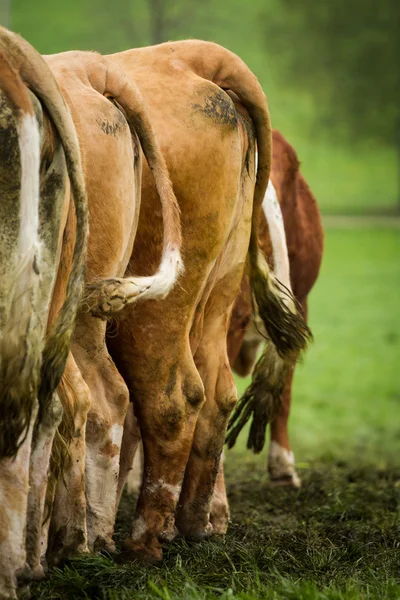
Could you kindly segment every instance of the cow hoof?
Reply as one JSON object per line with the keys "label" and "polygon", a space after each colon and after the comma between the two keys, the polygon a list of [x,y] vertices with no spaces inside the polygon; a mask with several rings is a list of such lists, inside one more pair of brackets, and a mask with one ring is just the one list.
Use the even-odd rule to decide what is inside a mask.
{"label": "cow hoof", "polygon": [[195,542],[199,542],[204,540],[212,536],[214,532],[213,526],[211,522],[208,522],[205,526],[202,524],[197,524],[192,522],[188,519],[181,519],[178,524],[179,533],[186,538]]}
{"label": "cow hoof", "polygon": [[270,450],[268,460],[268,469],[270,477],[270,485],[274,487],[280,487],[284,486],[299,489],[301,486],[301,481],[296,471],[294,457],[293,453],[278,444],[277,442],[273,441],[270,446]]}
{"label": "cow hoof", "polygon": [[65,525],[53,530],[49,536],[49,541],[46,556],[49,567],[58,567],[66,560],[73,557],[89,553],[89,549],[87,543],[86,532],[81,529],[82,528],[76,529]]}
{"label": "cow hoof", "polygon": [[26,564],[16,572],[16,578],[19,586],[21,586],[27,583],[29,583],[32,579],[32,570],[28,564]]}
{"label": "cow hoof", "polygon": [[106,552],[112,555],[116,553],[116,547],[115,543],[112,539],[98,536],[95,541],[93,547],[93,552],[95,553]]}
{"label": "cow hoof", "polygon": [[68,560],[72,558],[77,557],[88,554],[90,554],[90,551],[86,545],[76,547],[74,546],[66,546],[60,549],[55,552],[48,552],[47,555],[48,565],[51,567],[57,567],[61,566]]}
{"label": "cow hoof", "polygon": [[213,528],[213,532],[212,535],[215,536],[225,536],[227,532],[229,524],[229,519],[221,518],[215,518],[211,515],[210,520],[211,518],[211,523]]}
{"label": "cow hoof", "polygon": [[36,566],[32,569],[32,581],[36,581],[37,582],[43,580],[45,577],[45,572],[43,567],[41,564]]}
{"label": "cow hoof", "polygon": [[172,521],[165,526],[159,537],[160,542],[165,543],[169,543],[173,541],[177,536],[178,534],[178,530],[176,526],[175,525],[174,521]]}
{"label": "cow hoof", "polygon": [[301,489],[301,481],[297,474],[297,473],[289,475],[285,475],[281,477],[271,478],[270,481],[270,487],[288,487],[294,489]]}
{"label": "cow hoof", "polygon": [[123,544],[123,549],[118,558],[118,562],[121,563],[130,562],[135,560],[147,564],[157,564],[161,562],[163,557],[163,553],[161,545],[147,546],[134,541],[130,538],[126,538]]}

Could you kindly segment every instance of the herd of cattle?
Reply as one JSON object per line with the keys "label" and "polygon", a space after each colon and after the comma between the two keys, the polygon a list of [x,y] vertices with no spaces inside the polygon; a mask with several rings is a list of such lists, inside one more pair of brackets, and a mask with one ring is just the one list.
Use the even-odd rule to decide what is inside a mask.
{"label": "herd of cattle", "polygon": [[[253,417],[248,444],[257,452],[264,445],[267,422],[272,426],[268,468],[273,484],[300,486],[287,433],[293,367],[311,335],[305,320],[308,295],[318,275],[322,255],[323,235],[317,204],[301,174],[295,152],[279,132],[272,132],[265,96],[255,76],[237,56],[216,44],[195,40],[162,44],[106,56],[91,52],[70,52],[42,57],[24,39],[0,27],[0,598],[13,598],[32,581],[43,577],[46,563],[55,565],[78,552],[114,551],[113,526],[119,501],[140,442],[143,446],[143,474],[131,532],[124,544],[125,558],[141,556],[151,561],[162,559],[162,546],[179,534],[197,540],[227,531],[229,515],[221,456],[232,411],[227,441],[232,445],[245,422]],[[231,368],[242,377],[253,371],[252,382],[239,405]],[[265,349],[254,367],[259,349],[264,343]]]}

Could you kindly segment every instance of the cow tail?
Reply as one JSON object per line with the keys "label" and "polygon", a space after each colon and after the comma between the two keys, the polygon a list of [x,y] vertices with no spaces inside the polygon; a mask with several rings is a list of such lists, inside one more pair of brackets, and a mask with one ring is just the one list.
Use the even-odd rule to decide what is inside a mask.
{"label": "cow tail", "polygon": [[126,305],[139,299],[154,299],[165,298],[175,284],[179,276],[183,271],[183,262],[181,256],[181,246],[182,242],[179,205],[175,196],[165,161],[153,131],[144,100],[138,88],[121,70],[102,59],[107,70],[105,88],[102,93],[113,98],[123,110],[131,130],[137,134],[144,154],[152,173],[161,204],[163,221],[163,247],[161,261],[157,272],[153,276],[116,278],[105,279],[88,284],[85,303],[92,313],[103,318],[116,313]]}
{"label": "cow tail", "polygon": [[[6,123],[4,131],[5,139],[12,139],[16,132],[18,140],[20,169],[19,200],[19,229],[16,247],[16,266],[14,270],[12,285],[5,276],[0,283],[0,292],[8,301],[8,308],[0,318],[4,322],[0,332],[0,459],[14,456],[26,437],[36,403],[41,357],[41,329],[35,320],[36,315],[32,312],[39,289],[40,278],[37,268],[37,264],[41,249],[39,234],[39,192],[40,138],[38,125],[27,89],[17,71],[12,67],[0,44],[0,89],[4,92],[11,110],[10,118],[5,116]],[[15,231],[12,222],[8,223],[6,213],[0,223],[2,245],[11,249],[15,243]],[[12,250],[6,260],[12,261],[13,255]]]}
{"label": "cow tail", "polygon": [[68,355],[70,340],[75,324],[76,314],[82,294],[84,285],[88,234],[88,206],[78,141],[71,115],[50,69],[38,52],[21,37],[1,27],[0,34],[0,47],[12,49],[14,60],[18,62],[18,68],[21,78],[44,104],[57,131],[64,150],[74,203],[76,218],[76,232],[73,259],[64,302],[53,325],[47,335],[42,360],[39,390],[39,416],[45,411],[61,378]]}
{"label": "cow tail", "polygon": [[[245,424],[252,417],[248,438],[247,447],[257,453],[261,452],[265,444],[267,425],[277,416],[281,403],[281,398],[291,365],[291,360],[280,357],[274,344],[269,342],[264,348],[260,357],[253,368],[251,383],[245,391],[233,414],[229,424],[229,430],[226,441],[229,448],[234,445],[239,434]],[[271,241],[275,276],[285,287],[292,294],[290,279],[290,266],[284,226],[282,214],[276,192],[271,180],[269,180],[267,190],[263,202],[263,209],[267,222]],[[290,301],[289,294],[284,300]]]}
{"label": "cow tail", "polygon": [[227,438],[228,447],[233,446],[241,430],[252,416],[253,422],[250,432],[248,446],[256,452],[261,450],[265,442],[265,432],[267,423],[274,417],[280,405],[280,399],[290,367],[300,351],[305,349],[312,335],[298,308],[298,305],[289,287],[283,284],[270,269],[258,243],[260,215],[269,180],[272,157],[272,134],[269,113],[265,95],[256,77],[236,54],[229,53],[229,59],[224,52],[224,59],[216,66],[213,81],[223,89],[234,92],[246,108],[253,122],[256,133],[258,158],[248,258],[249,274],[254,308],[253,313],[258,314],[265,329],[264,335],[270,342],[253,370],[251,383],[236,407],[229,424]]}
{"label": "cow tail", "polygon": [[223,89],[233,91],[247,109],[255,127],[257,143],[258,159],[249,250],[249,267],[252,292],[255,303],[268,335],[276,347],[278,354],[284,358],[296,354],[305,348],[311,335],[309,328],[297,309],[295,300],[291,291],[282,284],[269,269],[267,262],[259,249],[258,241],[260,213],[268,184],[272,157],[272,133],[266,97],[257,79],[240,58],[229,52],[230,59],[223,61],[215,73],[213,81]]}

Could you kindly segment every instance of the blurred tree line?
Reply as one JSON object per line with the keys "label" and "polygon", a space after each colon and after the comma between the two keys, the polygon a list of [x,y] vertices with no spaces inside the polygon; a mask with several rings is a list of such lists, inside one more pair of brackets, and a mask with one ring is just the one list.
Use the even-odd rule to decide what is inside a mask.
{"label": "blurred tree line", "polygon": [[[89,49],[107,53],[169,40],[196,37],[217,41],[239,54],[258,76],[267,93],[275,126],[282,129],[301,150],[303,139],[308,139],[308,158],[319,159],[310,146],[325,137],[325,145],[341,144],[351,159],[359,144],[368,149],[370,164],[380,156],[380,179],[385,180],[384,149],[396,149],[398,158],[397,172],[400,173],[400,122],[399,109],[400,73],[397,63],[399,51],[400,0],[254,0],[247,2],[235,0],[69,0],[65,3],[53,0],[0,0],[0,5],[12,4],[12,28],[22,34],[42,53],[52,53],[69,49]],[[358,169],[348,170],[348,181]],[[364,189],[371,189],[366,176]]]}
{"label": "blurred tree line", "polygon": [[[391,145],[396,149],[399,175],[400,169],[400,0],[300,0],[279,0],[280,11],[265,11],[264,36],[269,48],[273,47],[279,64],[282,84],[291,86],[293,90],[300,89],[312,90],[317,109],[315,115],[319,125],[347,141],[363,138],[369,141]],[[400,204],[400,177],[398,199]]]}

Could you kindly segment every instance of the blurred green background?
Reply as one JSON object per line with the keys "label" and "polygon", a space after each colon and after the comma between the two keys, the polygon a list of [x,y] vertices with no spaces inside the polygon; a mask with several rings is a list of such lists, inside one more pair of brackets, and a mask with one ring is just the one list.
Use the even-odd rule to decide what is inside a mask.
{"label": "blurred green background", "polygon": [[254,0],[247,2],[235,0],[70,0],[66,2],[49,0],[0,0],[0,21],[23,35],[42,53],[53,53],[70,49],[91,49],[106,53],[168,40],[195,37],[216,41],[240,55],[260,79],[268,98],[273,123],[298,150],[303,170],[325,214],[393,214],[399,210],[400,120],[399,116],[400,76],[396,62],[400,52],[398,34],[400,3],[395,0],[301,0]]}

